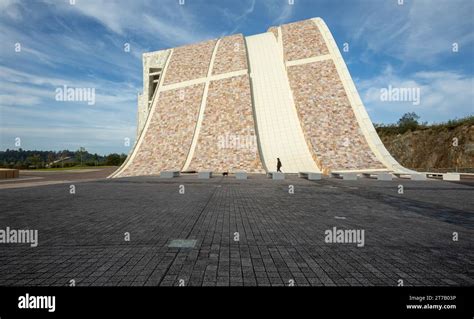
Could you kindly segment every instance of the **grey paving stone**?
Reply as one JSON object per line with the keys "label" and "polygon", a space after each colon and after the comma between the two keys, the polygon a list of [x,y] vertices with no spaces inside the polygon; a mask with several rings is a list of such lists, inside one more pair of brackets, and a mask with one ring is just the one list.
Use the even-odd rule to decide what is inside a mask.
{"label": "grey paving stone", "polygon": [[[381,183],[372,179],[360,179],[352,182],[330,179],[310,181],[287,175],[285,180],[277,184],[261,176],[250,175],[246,181],[217,177],[205,181],[183,176],[172,180],[161,180],[157,177],[143,177],[81,183],[79,191],[74,195],[68,194],[67,185],[52,185],[30,188],[0,190],[2,209],[0,216],[0,229],[38,229],[39,246],[0,243],[0,285],[65,286],[73,278],[77,285],[107,286],[128,285],[163,286],[178,285],[180,279],[185,280],[186,286],[285,285],[293,278],[296,285],[329,286],[350,286],[397,285],[398,279],[403,279],[405,285],[468,286],[474,284],[474,210],[474,182],[461,182],[393,180]],[[354,244],[330,243],[325,242],[325,232],[334,228],[365,230],[364,247],[358,247]],[[167,247],[173,239],[194,240],[194,247]],[[180,195],[177,188],[181,184],[186,185],[186,195]],[[289,184],[295,185],[295,193],[291,195],[286,191]],[[404,195],[397,193],[399,183],[405,186]],[[452,241],[453,232],[459,233],[459,241]],[[124,232],[130,233],[130,241],[124,241]],[[234,241],[235,232],[239,232],[239,241]]]}

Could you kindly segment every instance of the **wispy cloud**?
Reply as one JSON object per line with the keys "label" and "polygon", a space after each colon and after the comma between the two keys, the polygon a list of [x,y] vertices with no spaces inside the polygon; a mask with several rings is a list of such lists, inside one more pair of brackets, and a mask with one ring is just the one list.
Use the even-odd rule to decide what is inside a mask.
{"label": "wispy cloud", "polygon": [[427,0],[417,0],[398,5],[396,1],[363,2],[361,6],[355,7],[352,15],[337,22],[345,26],[354,25],[359,26],[352,30],[352,43],[363,42],[369,50],[378,54],[386,54],[401,60],[426,64],[435,62],[440,58],[452,54],[452,46],[454,42],[465,48],[472,45],[474,41],[474,22],[473,18],[474,10],[474,2],[458,0],[439,0],[435,2]]}
{"label": "wispy cloud", "polygon": [[[384,121],[395,122],[406,112],[415,112],[421,116],[421,120],[431,122],[445,121],[454,117],[460,117],[474,114],[474,78],[459,73],[447,71],[419,71],[409,75],[403,76],[396,73],[393,67],[388,65],[383,73],[368,80],[357,80],[358,86],[362,98],[372,117],[375,122],[380,122]],[[381,101],[381,90],[390,87],[395,88],[420,89],[420,101],[419,105],[415,105],[412,101]]]}
{"label": "wispy cloud", "polygon": [[134,34],[141,33],[149,37],[153,37],[170,46],[180,45],[186,43],[200,41],[212,37],[210,32],[198,21],[190,9],[188,4],[180,5],[178,1],[170,0],[165,0],[158,3],[145,1],[121,1],[99,0],[82,0],[73,5],[66,4],[59,6],[60,9],[72,13],[77,13],[94,19],[111,31],[121,36],[126,37],[132,33]]}
{"label": "wispy cloud", "polygon": [[296,6],[300,6],[295,0],[292,5],[288,0],[275,1],[271,0],[264,0],[263,3],[268,13],[272,20],[270,25],[279,25],[288,21],[292,16],[294,12]]}

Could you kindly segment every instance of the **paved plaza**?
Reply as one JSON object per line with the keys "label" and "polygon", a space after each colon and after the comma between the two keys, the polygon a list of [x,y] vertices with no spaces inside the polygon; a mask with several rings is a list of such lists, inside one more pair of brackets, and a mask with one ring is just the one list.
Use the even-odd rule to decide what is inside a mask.
{"label": "paved plaza", "polygon": [[[0,243],[0,286],[67,286],[73,281],[78,286],[280,286],[284,285],[309,286],[427,286],[461,286],[474,285],[474,182],[414,181],[399,179],[388,181],[365,179],[346,181],[332,178],[313,182],[292,175],[281,181],[270,180],[263,175],[250,175],[248,180],[237,180],[231,176],[201,180],[194,176],[182,176],[171,180],[157,177],[139,177],[78,182],[72,195],[70,183],[0,190],[0,229],[38,229],[38,245]],[[325,232],[334,228],[345,230],[364,230],[364,245],[359,247],[356,243],[327,243]],[[403,184],[403,195],[398,192]],[[175,247],[188,244],[192,247]]]}

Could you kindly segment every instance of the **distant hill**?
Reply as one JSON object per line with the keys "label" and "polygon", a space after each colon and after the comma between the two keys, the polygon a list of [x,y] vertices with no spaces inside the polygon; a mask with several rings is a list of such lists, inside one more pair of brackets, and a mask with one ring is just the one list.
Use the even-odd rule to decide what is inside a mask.
{"label": "distant hill", "polygon": [[117,154],[115,153],[104,156],[96,154],[92,154],[84,150],[82,152],[76,151],[74,152],[69,150],[57,151],[23,150],[21,148],[17,150],[12,150],[0,151],[0,167],[15,168],[25,169],[28,168],[61,167],[68,167],[80,165],[87,166],[116,165],[121,165],[126,158],[126,154]]}

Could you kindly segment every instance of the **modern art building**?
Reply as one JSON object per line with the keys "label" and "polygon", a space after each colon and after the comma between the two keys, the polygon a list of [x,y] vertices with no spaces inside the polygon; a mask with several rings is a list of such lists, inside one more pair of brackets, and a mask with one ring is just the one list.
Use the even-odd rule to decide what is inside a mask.
{"label": "modern art building", "polygon": [[144,89],[138,100],[138,125],[136,142],[126,161],[111,177],[146,175],[156,175],[165,170],[226,172],[245,171],[251,173],[262,173],[276,170],[276,159],[281,158],[284,173],[347,171],[355,172],[374,171],[387,171],[399,173],[412,172],[399,165],[388,152],[379,138],[366,111],[331,33],[322,19],[316,18],[269,28],[267,33],[244,37],[241,33],[200,43],[143,54]]}

